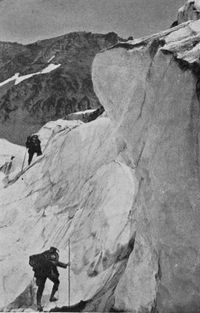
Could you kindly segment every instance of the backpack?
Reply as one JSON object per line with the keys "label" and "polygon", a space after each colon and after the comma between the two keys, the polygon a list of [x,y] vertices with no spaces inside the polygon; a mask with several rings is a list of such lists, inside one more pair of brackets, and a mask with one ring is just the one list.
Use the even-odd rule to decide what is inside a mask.
{"label": "backpack", "polygon": [[33,136],[29,136],[27,137],[26,146],[28,148],[35,147],[33,148],[38,149],[40,146],[40,141],[37,135],[31,135]]}
{"label": "backpack", "polygon": [[46,266],[46,259],[43,254],[35,254],[37,255],[33,255],[29,256],[29,265],[34,269],[32,270],[36,270],[44,266]]}
{"label": "backpack", "polygon": [[29,148],[31,144],[31,136],[28,136],[26,142],[26,147]]}

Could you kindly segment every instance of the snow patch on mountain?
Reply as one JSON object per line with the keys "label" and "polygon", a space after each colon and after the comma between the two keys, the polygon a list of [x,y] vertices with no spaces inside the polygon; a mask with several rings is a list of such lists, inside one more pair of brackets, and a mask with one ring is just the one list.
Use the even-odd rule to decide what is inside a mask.
{"label": "snow patch on mountain", "polygon": [[40,74],[44,74],[49,73],[54,70],[61,66],[61,64],[50,64],[40,72]]}
{"label": "snow patch on mountain", "polygon": [[17,77],[18,79],[19,73],[14,74],[13,76],[2,82],[0,82],[0,87],[7,84],[8,83],[12,81],[16,81]]}
{"label": "snow patch on mountain", "polygon": [[48,63],[52,61],[55,57],[55,56],[54,54],[51,58],[49,58],[48,62],[47,60]]}
{"label": "snow patch on mountain", "polygon": [[49,73],[54,70],[58,68],[58,66],[59,68],[61,64],[49,64],[48,66],[41,71],[35,73],[29,74],[22,76],[18,76],[15,81],[15,85],[16,85],[27,79],[36,75],[45,74]]}
{"label": "snow patch on mountain", "polygon": [[58,68],[62,64],[49,64],[47,67],[42,70],[38,72],[33,73],[20,76],[19,75],[21,74],[17,73],[10,78],[0,83],[0,87],[12,81],[15,81],[15,83],[13,84],[17,85],[23,81],[37,75],[50,73],[52,71]]}

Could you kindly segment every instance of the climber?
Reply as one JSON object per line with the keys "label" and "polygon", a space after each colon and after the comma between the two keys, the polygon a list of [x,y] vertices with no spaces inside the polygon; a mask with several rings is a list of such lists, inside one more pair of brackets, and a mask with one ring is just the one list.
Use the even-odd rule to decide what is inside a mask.
{"label": "climber", "polygon": [[11,157],[10,161],[6,162],[5,163],[1,168],[0,166],[0,171],[4,172],[6,176],[8,175],[12,166],[13,159],[16,157],[12,156]]}
{"label": "climber", "polygon": [[176,20],[171,24],[170,28],[172,28],[178,26],[178,21]]}
{"label": "climber", "polygon": [[42,311],[41,301],[43,292],[45,285],[46,279],[48,278],[54,283],[50,297],[50,302],[57,301],[55,294],[58,289],[59,283],[59,273],[57,269],[57,266],[64,268],[68,268],[66,267],[69,266],[69,263],[66,264],[59,261],[58,249],[54,247],[52,247],[48,250],[47,250],[40,254],[33,255],[29,257],[29,263],[32,267],[34,272],[34,276],[36,279],[36,285],[38,286],[37,295],[37,307],[39,311]]}
{"label": "climber", "polygon": [[37,153],[37,157],[38,156],[42,155],[41,147],[40,143],[41,143],[37,135],[31,135],[33,136],[29,136],[27,137],[26,146],[27,150],[28,148],[29,157],[28,161],[28,165],[30,165],[31,162],[33,157],[34,153]]}

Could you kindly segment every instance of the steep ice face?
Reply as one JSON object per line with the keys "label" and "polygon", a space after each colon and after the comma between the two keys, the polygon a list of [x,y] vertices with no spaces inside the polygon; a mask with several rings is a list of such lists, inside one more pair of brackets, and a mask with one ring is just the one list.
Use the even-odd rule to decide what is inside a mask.
{"label": "steep ice face", "polygon": [[[28,161],[28,152],[25,147],[13,144],[8,141],[4,139],[0,139],[0,179],[1,183],[0,185],[2,189],[7,185],[8,181],[13,179],[23,170],[27,167]],[[81,121],[74,122],[62,120],[61,119],[53,122],[50,121],[42,127],[38,133],[36,133],[41,140],[41,149],[43,153],[51,140],[52,136],[66,129],[70,130],[75,127],[81,124]],[[1,171],[1,168],[5,164],[11,161],[12,155],[14,158],[12,161],[12,165],[10,171],[4,174],[3,167]],[[38,159],[35,154],[33,157],[33,163]]]}
{"label": "steep ice face", "polygon": [[[71,304],[83,300],[92,299],[93,310],[105,310],[113,305],[113,292],[126,266],[129,256],[132,252],[135,230],[132,221],[132,206],[137,185],[133,170],[126,165],[124,158],[126,151],[126,145],[120,138],[116,138],[115,131],[108,118],[101,118],[87,124],[76,121],[62,121],[50,122],[43,127],[38,134],[43,145],[43,156],[34,159],[33,163],[17,181],[0,190],[0,244],[1,248],[0,259],[1,264],[0,269],[0,306],[11,310],[20,306],[35,308],[35,285],[32,279],[33,273],[28,263],[28,256],[43,251],[53,245],[60,249],[60,261],[68,262],[68,246],[70,238],[71,260]],[[67,305],[68,301],[68,278],[66,270],[60,268],[60,285],[58,306]],[[44,294],[43,303],[47,303],[51,288],[51,283],[47,283]]]}
{"label": "steep ice face", "polygon": [[[200,36],[200,20],[187,22],[155,35],[140,39],[128,45],[120,43],[111,49],[97,55],[94,60],[92,73],[94,89],[118,132],[126,143],[130,158],[135,166],[136,175],[139,181],[139,191],[133,206],[136,225],[136,233],[135,246],[127,265],[126,270],[115,290],[115,308],[120,311],[148,312],[173,313],[179,312],[184,313],[200,311],[199,273],[200,263],[200,232],[199,223],[200,219],[199,140],[199,126],[200,108],[199,104]],[[156,263],[158,270],[155,275]]]}

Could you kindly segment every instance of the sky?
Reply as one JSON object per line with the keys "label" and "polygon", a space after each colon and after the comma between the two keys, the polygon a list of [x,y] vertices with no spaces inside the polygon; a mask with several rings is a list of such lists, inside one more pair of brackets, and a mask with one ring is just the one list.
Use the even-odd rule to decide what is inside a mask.
{"label": "sky", "polygon": [[88,31],[101,33],[105,33],[113,31],[124,38],[131,36],[135,38],[155,33],[168,28],[176,18],[178,8],[184,4],[185,0],[0,0],[0,41],[7,41],[23,43],[28,43],[47,38],[54,37],[75,31]]}

